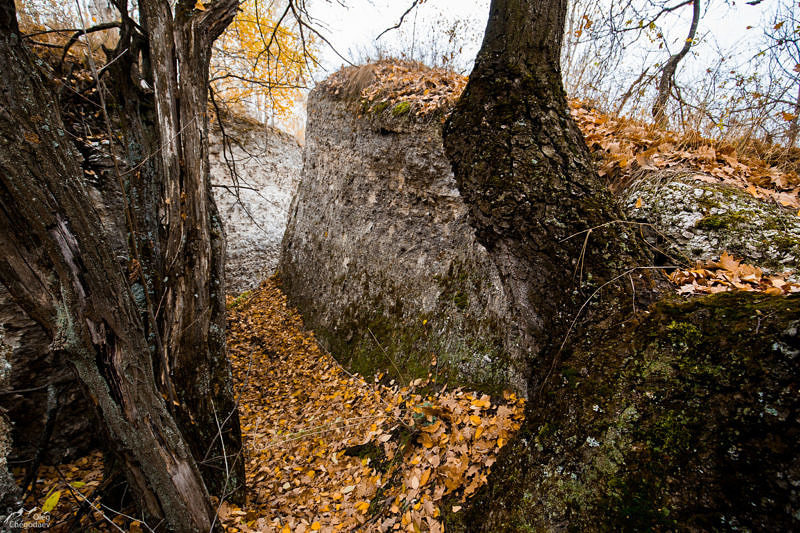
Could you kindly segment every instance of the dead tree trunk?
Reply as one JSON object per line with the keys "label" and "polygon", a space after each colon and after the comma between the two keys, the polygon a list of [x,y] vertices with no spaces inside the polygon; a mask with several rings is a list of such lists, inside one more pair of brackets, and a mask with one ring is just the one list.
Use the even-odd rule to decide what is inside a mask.
{"label": "dead tree trunk", "polygon": [[20,305],[45,328],[53,340],[53,348],[64,352],[75,369],[77,376],[95,405],[144,515],[151,527],[181,531],[209,531],[214,513],[194,459],[155,386],[151,358],[139,312],[124,275],[104,238],[103,227],[87,196],[80,167],[66,137],[57,103],[29,52],[21,44],[12,0],[0,0],[0,68],[4,73],[0,83],[0,278]]}
{"label": "dead tree trunk", "polygon": [[666,116],[666,105],[668,101],[674,85],[674,79],[677,68],[682,59],[688,54],[694,42],[700,17],[700,0],[692,0],[693,13],[690,28],[688,35],[680,51],[669,58],[662,69],[658,88],[658,92],[652,110],[652,114],[657,124],[665,127],[668,126],[668,120]]}
{"label": "dead tree trunk", "polygon": [[170,365],[168,371],[177,395],[176,417],[199,465],[209,490],[216,494],[241,498],[244,485],[244,463],[241,456],[241,435],[225,343],[224,234],[211,193],[209,178],[207,101],[208,71],[212,44],[234,17],[239,0],[216,1],[203,10],[195,9],[195,1],[179,1],[173,12],[169,2],[162,0],[141,0],[140,5],[149,43],[163,179],[163,202],[165,235],[163,241],[163,301],[159,317],[162,331],[164,358]]}
{"label": "dead tree trunk", "polygon": [[[593,169],[591,158],[582,136],[571,117],[561,81],[559,59],[567,1],[523,0],[493,0],[484,41],[466,88],[444,127],[444,141],[462,197],[470,208],[470,221],[499,269],[507,293],[515,305],[530,356],[533,380],[528,389],[532,394],[541,389],[549,368],[571,328],[598,311],[629,308],[634,297],[647,299],[651,290],[645,271],[636,268],[648,266],[650,260],[635,243],[633,228],[625,223],[610,194]],[[603,307],[596,304],[602,296]]]}

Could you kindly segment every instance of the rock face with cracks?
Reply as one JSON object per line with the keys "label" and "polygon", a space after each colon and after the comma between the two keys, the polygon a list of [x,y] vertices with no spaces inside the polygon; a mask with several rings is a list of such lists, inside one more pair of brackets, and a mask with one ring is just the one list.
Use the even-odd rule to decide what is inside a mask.
{"label": "rock face with cracks", "polygon": [[439,118],[416,119],[402,103],[392,106],[379,103],[364,116],[358,117],[358,102],[332,93],[324,83],[310,94],[303,175],[291,207],[289,222],[282,245],[279,273],[285,292],[324,345],[356,371],[367,374],[382,370],[405,379],[435,373],[458,383],[493,389],[510,386],[524,392],[525,382],[515,331],[497,271],[466,220],[467,210],[456,187],[450,165],[443,152]]}

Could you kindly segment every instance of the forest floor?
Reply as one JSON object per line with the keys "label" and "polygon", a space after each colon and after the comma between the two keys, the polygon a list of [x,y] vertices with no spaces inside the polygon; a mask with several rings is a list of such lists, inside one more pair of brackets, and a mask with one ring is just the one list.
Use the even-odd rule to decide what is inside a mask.
{"label": "forest floor", "polygon": [[[229,301],[229,345],[244,437],[248,499],[241,508],[223,501],[217,513],[227,531],[329,532],[340,531],[443,531],[441,514],[459,512],[462,502],[483,485],[499,450],[523,420],[524,401],[507,392],[502,399],[451,388],[436,382],[436,360],[432,360],[430,378],[404,386],[378,378],[371,382],[350,374],[317,344],[312,332],[306,331],[297,312],[289,307],[274,278],[254,290]],[[72,464],[41,468],[35,496],[25,503],[45,508],[49,499],[54,519],[53,530],[147,531],[147,526],[106,506],[94,493],[103,481],[102,454],[96,453]],[[75,516],[84,501],[87,511],[75,522]]]}
{"label": "forest floor", "polygon": [[[497,454],[523,420],[524,401],[509,393],[498,399],[437,383],[436,358],[432,355],[429,379],[401,386],[382,376],[371,382],[350,374],[322,349],[291,307],[272,278],[253,291],[230,300],[228,340],[245,443],[242,459],[246,464],[248,499],[242,507],[218,502],[219,517],[227,531],[331,532],[336,531],[443,531],[442,515],[459,512],[462,503],[484,483]],[[659,130],[631,120],[604,115],[585,104],[573,103],[572,110],[598,160],[599,172],[612,186],[626,184],[637,172],[681,166],[699,171],[697,178],[738,186],[757,198],[800,210],[800,153],[793,149],[777,162],[728,145]],[[102,453],[96,452],[71,464],[42,467],[25,507],[50,510],[52,531],[148,531],[147,525],[125,515],[97,495],[106,491]],[[669,275],[678,291],[685,294],[743,290],[780,294],[800,292],[800,285],[788,282],[785,275],[767,275],[720,250],[721,257]],[[426,100],[415,103],[421,112],[441,105],[440,100],[455,100],[465,80],[443,80],[438,91],[416,91],[419,77],[398,67],[383,65],[376,72],[385,84],[366,98],[380,102],[422,93]]]}

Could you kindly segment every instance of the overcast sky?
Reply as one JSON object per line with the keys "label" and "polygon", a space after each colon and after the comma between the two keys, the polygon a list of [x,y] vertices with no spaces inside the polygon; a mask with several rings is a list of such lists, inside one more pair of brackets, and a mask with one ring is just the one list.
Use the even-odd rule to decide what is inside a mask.
{"label": "overcast sky", "polygon": [[[313,0],[309,5],[309,11],[318,21],[326,36],[341,54],[351,60],[359,60],[359,51],[372,49],[378,34],[396,23],[411,4],[411,0],[345,0],[346,6],[342,6],[335,0]],[[408,46],[415,22],[418,29],[417,40],[425,39],[432,28],[445,28],[448,20],[469,19],[473,36],[466,36],[464,40],[469,44],[462,53],[466,57],[472,58],[477,51],[488,14],[489,0],[427,0],[406,18],[402,31],[392,31],[383,36],[379,42],[385,46]],[[760,20],[777,0],[765,0],[760,6],[749,6],[743,1],[732,1],[714,0],[700,23],[699,34],[703,35],[709,32],[723,49],[753,47],[753,41],[758,38]],[[668,33],[674,32],[676,40],[682,39],[688,29],[690,10],[685,12],[666,24]],[[344,63],[332,50],[326,49],[323,56],[323,62],[329,71],[335,70]],[[704,10],[709,3],[704,2]],[[746,26],[755,26],[748,30]]]}
{"label": "overcast sky", "polygon": [[[314,0],[309,5],[309,11],[323,29],[326,36],[341,55],[352,61],[358,61],[362,51],[371,51],[374,47],[379,34],[399,21],[404,12],[412,5],[411,0],[345,0],[346,6],[339,5],[336,1]],[[442,29],[457,19],[467,19],[476,40],[482,36],[488,14],[489,0],[427,0],[406,17],[402,29],[388,32],[378,42],[384,46],[395,47],[409,44],[415,26],[419,30],[415,36],[418,41],[426,40],[433,24]],[[325,49],[323,62],[328,70],[335,70],[344,63],[331,49]],[[480,42],[463,51],[464,57],[475,57]],[[464,36],[464,40],[468,40],[469,36]]]}

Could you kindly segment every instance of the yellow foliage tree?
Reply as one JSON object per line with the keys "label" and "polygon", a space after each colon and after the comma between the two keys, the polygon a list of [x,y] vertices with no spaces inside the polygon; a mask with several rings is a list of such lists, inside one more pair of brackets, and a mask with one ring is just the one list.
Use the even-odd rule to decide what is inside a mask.
{"label": "yellow foliage tree", "polygon": [[210,78],[215,95],[230,106],[260,118],[274,117],[285,118],[291,115],[296,102],[300,99],[312,69],[317,65],[318,41],[297,19],[291,11],[293,6],[285,0],[244,0],[235,19],[215,45]]}

